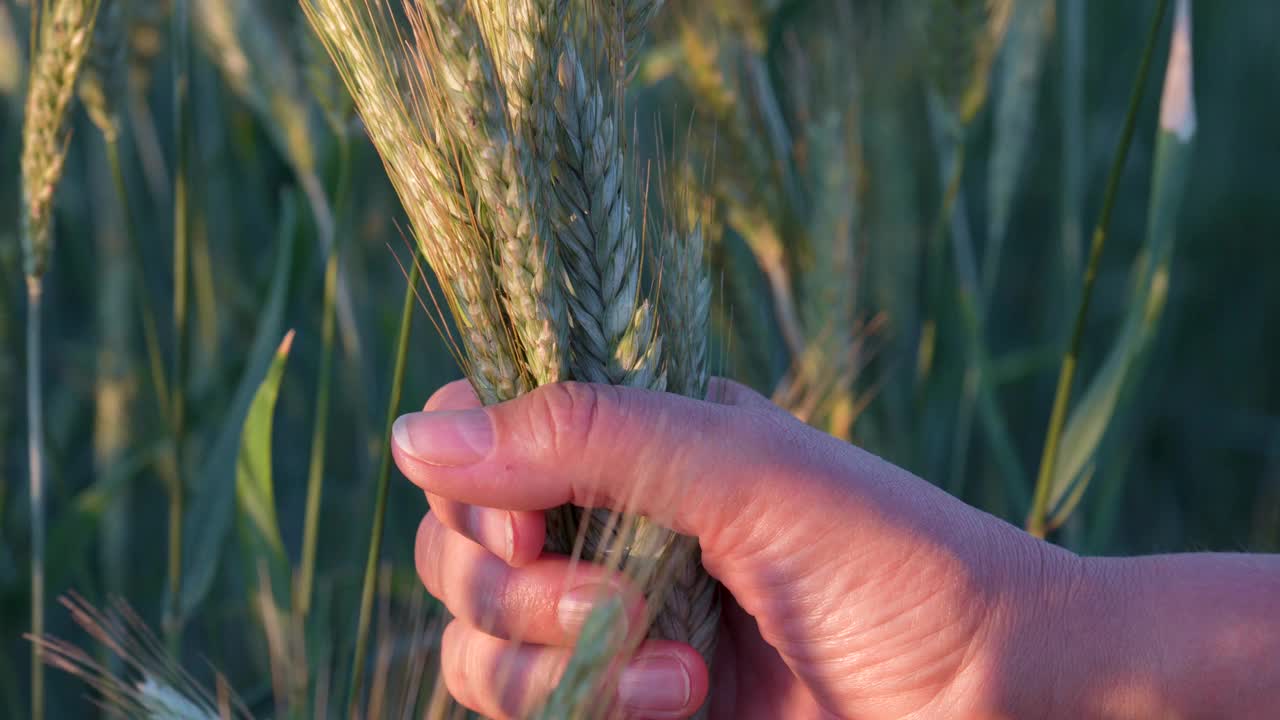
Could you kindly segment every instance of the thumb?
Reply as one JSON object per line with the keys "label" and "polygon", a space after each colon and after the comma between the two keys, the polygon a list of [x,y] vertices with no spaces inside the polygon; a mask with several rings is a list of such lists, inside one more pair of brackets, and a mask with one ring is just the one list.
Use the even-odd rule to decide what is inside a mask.
{"label": "thumb", "polygon": [[702,539],[704,550],[736,517],[759,517],[758,511],[778,489],[770,481],[785,466],[794,471],[795,458],[809,455],[796,446],[811,441],[790,418],[750,390],[727,383],[720,386],[727,404],[703,402],[670,394],[623,387],[580,383],[561,383],[542,387],[513,400],[484,408],[407,414],[396,421],[393,454],[405,476],[428,492],[466,503],[515,510],[543,510],[567,503],[643,514],[675,530]]}

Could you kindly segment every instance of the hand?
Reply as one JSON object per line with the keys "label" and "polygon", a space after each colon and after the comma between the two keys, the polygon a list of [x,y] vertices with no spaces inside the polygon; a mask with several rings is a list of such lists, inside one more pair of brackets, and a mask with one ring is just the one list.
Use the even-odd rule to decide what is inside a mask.
{"label": "hand", "polygon": [[[651,514],[700,541],[704,566],[727,590],[722,631],[711,680],[698,654],[683,644],[651,641],[643,645],[620,679],[620,701],[639,715],[684,718],[699,707],[708,691],[714,717],[902,716],[960,700],[960,688],[983,681],[999,619],[1028,604],[1021,577],[1068,571],[1066,557],[885,462],[806,427],[750,390],[724,382],[712,391],[722,405],[605,386],[566,384],[540,389],[508,404],[482,409],[467,384],[459,382],[439,390],[422,413],[404,417],[396,424],[395,458],[406,476],[425,489],[433,511],[420,525],[415,556],[423,582],[456,616],[444,634],[444,673],[449,689],[461,702],[485,714],[508,717],[549,691],[600,584],[630,593],[623,581],[594,566],[579,565],[569,583],[569,559],[543,554],[544,510],[570,501]],[[499,667],[508,667],[510,691],[500,687]]]}
{"label": "hand", "polygon": [[[443,637],[443,677],[454,698],[484,715],[515,717],[552,689],[580,624],[603,591],[634,599],[635,590],[602,568],[543,553],[544,510],[569,503],[642,513],[700,541],[704,568],[725,587],[722,627],[711,674],[691,646],[647,640],[621,673],[617,701],[634,717],[687,718],[706,700],[716,718],[1087,716],[1167,716],[1226,706],[1194,702],[1204,697],[1234,700],[1242,711],[1275,706],[1260,688],[1280,688],[1273,656],[1280,647],[1280,573],[1274,561],[1246,556],[1172,556],[1143,561],[1086,561],[962,503],[895,466],[799,423],[762,397],[730,382],[716,382],[710,403],[634,389],[571,383],[543,387],[507,403],[481,409],[467,384],[459,382],[440,389],[421,412],[397,420],[393,455],[405,476],[425,490],[432,509],[420,526],[415,552],[423,584],[456,616]],[[1244,650],[1221,645],[1225,632],[1252,640]]]}

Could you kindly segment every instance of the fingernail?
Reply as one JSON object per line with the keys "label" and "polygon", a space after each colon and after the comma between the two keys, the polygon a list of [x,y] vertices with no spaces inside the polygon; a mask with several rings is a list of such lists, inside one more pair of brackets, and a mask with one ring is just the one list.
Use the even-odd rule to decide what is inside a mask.
{"label": "fingernail", "polygon": [[471,506],[468,511],[466,524],[468,532],[472,539],[499,556],[505,561],[510,561],[513,555],[514,539],[514,526],[512,514],[508,512],[475,506]]}
{"label": "fingernail", "polygon": [[[618,596],[619,588],[606,583],[598,583],[577,587],[563,594],[557,606],[558,619],[565,632],[574,633],[582,629],[592,611],[603,601],[609,598]],[[625,612],[619,614],[619,627],[616,637],[625,637],[627,629],[627,617]]]}
{"label": "fingernail", "polygon": [[486,458],[493,446],[493,430],[487,414],[482,410],[472,410],[427,412],[406,414],[398,418],[393,425],[393,438],[398,447],[406,454],[424,463],[446,467],[458,467],[472,464]]}
{"label": "fingernail", "polygon": [[684,664],[672,656],[655,655],[636,659],[626,667],[619,678],[618,695],[623,705],[634,711],[669,712],[683,710],[690,703],[691,681]]}

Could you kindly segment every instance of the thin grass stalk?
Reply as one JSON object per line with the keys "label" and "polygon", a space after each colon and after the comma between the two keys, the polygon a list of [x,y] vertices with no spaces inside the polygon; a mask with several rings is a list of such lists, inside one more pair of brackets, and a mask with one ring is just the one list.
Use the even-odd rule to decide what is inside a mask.
{"label": "thin grass stalk", "polygon": [[368,554],[363,579],[347,704],[349,717],[357,717],[368,644],[368,635],[376,587],[378,560],[380,556],[389,482],[391,461],[392,428],[398,415],[403,387],[414,308],[417,293],[418,273],[410,271],[402,307],[395,360],[387,409],[378,474],[376,480],[376,491]]}
{"label": "thin grass stalk", "polygon": [[322,350],[318,374],[315,409],[305,508],[303,545],[296,611],[305,618],[310,611],[315,564],[320,504],[322,499],[330,392],[333,360],[335,304],[338,261],[336,252],[331,251],[326,263],[322,317]]}
{"label": "thin grass stalk", "polygon": [[[135,493],[125,459],[133,439],[134,427],[130,420],[137,405],[133,350],[130,341],[134,320],[131,310],[132,269],[122,218],[108,210],[117,207],[115,191],[109,186],[95,193],[95,207],[104,208],[104,220],[94,231],[94,241],[98,254],[95,324],[97,335],[93,397],[93,469],[95,485],[119,488],[113,493],[107,493],[98,528],[98,556],[106,592],[117,596],[125,594],[130,576],[129,553],[131,526],[129,511]],[[114,120],[95,122],[103,131],[104,142],[114,134]],[[95,161],[91,166],[91,176],[96,182],[108,169],[104,163]],[[97,38],[112,34],[105,14],[99,19]],[[98,107],[102,117],[114,117],[113,108],[105,104]],[[87,73],[81,84],[83,98]]]}
{"label": "thin grass stalk", "polygon": [[[170,418],[170,389],[161,347],[156,316],[147,293],[143,250],[130,204],[128,188],[124,178],[118,135],[104,135],[105,148],[117,202],[120,208],[126,240],[131,255],[130,282],[133,299],[140,317],[150,379],[158,416],[168,425]],[[174,487],[180,482],[174,446],[170,444],[167,451],[157,459],[155,467],[165,487]]]}
{"label": "thin grass stalk", "polygon": [[132,290],[140,315],[151,383],[160,415],[168,418],[168,383],[160,343],[155,313],[146,296],[145,280],[143,276],[143,254],[131,208],[128,188],[123,172],[118,137],[104,137],[106,154],[117,203],[122,214],[124,229],[132,255]]}
{"label": "thin grass stalk", "polygon": [[1079,301],[1075,296],[1075,281],[1080,271],[1080,246],[1083,235],[1082,222],[1081,180],[1085,144],[1083,128],[1083,71],[1085,47],[1085,24],[1086,0],[1066,0],[1059,3],[1058,13],[1061,18],[1062,75],[1061,80],[1061,111],[1062,121],[1061,156],[1062,173],[1061,180],[1061,279],[1064,307],[1070,307]]}
{"label": "thin grass stalk", "polygon": [[1005,243],[1018,194],[1018,185],[1025,163],[1026,150],[1033,132],[1041,66],[1046,48],[1051,38],[1055,21],[1053,0],[1025,0],[1012,6],[1004,39],[998,85],[993,101],[992,122],[995,141],[988,157],[987,235],[981,270],[982,304],[988,307],[998,282]]}
{"label": "thin grass stalk", "polygon": [[[30,480],[30,497],[32,561],[31,580],[31,625],[33,634],[38,636],[44,633],[45,547],[46,542],[43,406],[41,367],[42,356],[40,331],[43,284],[41,276],[27,276],[27,358],[28,455]],[[43,720],[45,708],[43,647],[33,643],[31,653],[31,716],[36,720]]]}
{"label": "thin grass stalk", "polygon": [[1026,524],[1027,532],[1042,539],[1047,534],[1047,516],[1052,482],[1072,388],[1097,273],[1119,187],[1120,180],[1136,127],[1137,114],[1149,74],[1152,59],[1169,0],[1160,0],[1152,16],[1150,28],[1132,92],[1121,138],[1110,171],[1101,212],[1093,234],[1080,299],[1070,343],[1062,361],[1030,514]]}
{"label": "thin grass stalk", "polygon": [[[975,409],[999,470],[1010,490],[1010,500],[1020,511],[1027,506],[1026,475],[1012,446],[1007,423],[992,390],[991,362],[984,340],[989,297],[980,287],[977,263],[964,210],[965,205],[962,188],[964,143],[960,138],[947,139],[945,131],[940,133],[939,151],[943,156],[943,166],[940,170],[940,181],[945,183],[942,214],[931,242],[943,243],[950,229],[953,262],[958,280],[956,291],[959,311],[966,337],[967,353],[962,395],[954,428],[948,491],[960,497],[968,462],[972,422]],[[939,124],[946,124],[945,114],[938,113]],[[941,269],[934,265],[940,277]]]}
{"label": "thin grass stalk", "polygon": [[1160,126],[1156,136],[1147,219],[1146,239],[1134,262],[1126,317],[1110,351],[1066,422],[1050,492],[1047,532],[1066,523],[1100,467],[1111,469],[1099,458],[1116,446],[1126,447],[1122,427],[1131,420],[1140,377],[1147,363],[1168,298],[1171,260],[1176,242],[1176,222],[1185,189],[1196,130],[1196,115],[1193,91],[1190,0],[1178,0],[1160,109]]}
{"label": "thin grass stalk", "polygon": [[[303,546],[297,594],[296,612],[304,621],[309,613],[312,600],[320,508],[323,490],[325,455],[334,345],[334,333],[339,263],[336,241],[329,245],[325,273],[322,318],[322,350],[318,379],[305,511]],[[335,208],[342,214],[350,178],[350,142],[345,134],[339,137],[339,165]]]}
{"label": "thin grass stalk", "polygon": [[169,601],[167,605],[164,627],[171,651],[176,653],[181,637],[180,601],[181,589],[183,520],[185,497],[182,458],[185,427],[186,329],[187,324],[189,228],[188,217],[189,191],[188,162],[191,128],[189,105],[190,62],[188,0],[174,0],[172,12],[171,41],[173,45],[173,120],[175,136],[175,153],[173,213],[173,367],[169,417],[175,476],[170,484],[168,541],[169,545],[168,574]]}
{"label": "thin grass stalk", "polygon": [[[0,259],[0,346],[6,349],[0,351],[0,437],[10,438],[10,425],[17,399],[10,394],[17,386],[15,362],[11,352],[19,345],[12,336],[11,323],[13,319],[12,297],[6,279],[9,269],[7,263]],[[9,469],[5,461],[8,446],[0,445],[0,517],[7,517],[6,513],[10,478]]]}

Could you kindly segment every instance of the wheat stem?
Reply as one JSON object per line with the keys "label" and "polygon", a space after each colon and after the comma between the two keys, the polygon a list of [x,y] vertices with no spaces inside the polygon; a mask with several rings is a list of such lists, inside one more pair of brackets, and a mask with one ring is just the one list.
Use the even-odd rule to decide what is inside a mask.
{"label": "wheat stem", "polygon": [[1137,117],[1168,0],[1160,0],[1153,14],[1141,61],[1130,97],[1125,123],[1109,174],[1102,208],[1093,235],[1070,343],[1062,361],[1032,504],[1026,527],[1030,534],[1043,538],[1047,532],[1047,515],[1051,488],[1068,405],[1074,380],[1094,286],[1119,188],[1121,176],[1136,127]]}
{"label": "wheat stem", "polygon": [[[324,283],[324,297],[322,315],[322,351],[317,383],[317,391],[305,509],[303,547],[297,595],[297,612],[303,619],[307,617],[311,605],[321,502],[323,489],[326,439],[334,344],[334,334],[339,256],[335,242],[329,246]],[[350,180],[350,142],[344,134],[339,137],[339,164],[335,207],[339,213],[343,212]]]}
{"label": "wheat stem", "polygon": [[171,33],[173,48],[172,82],[173,86],[173,123],[175,143],[175,161],[173,195],[173,301],[172,305],[173,363],[169,413],[173,469],[174,474],[169,490],[169,502],[167,587],[169,595],[165,614],[164,627],[170,650],[176,653],[181,641],[181,597],[183,514],[185,510],[185,493],[183,467],[183,446],[185,431],[186,330],[188,305],[189,199],[189,150],[191,137],[191,120],[189,110],[189,0],[175,0],[172,10]]}
{"label": "wheat stem", "polygon": [[[31,611],[32,634],[39,635],[44,632],[45,548],[46,540],[45,495],[46,491],[42,377],[41,316],[44,277],[52,254],[53,197],[63,172],[67,142],[66,133],[67,115],[79,73],[89,45],[98,7],[96,0],[54,0],[48,4],[35,4],[32,9],[30,78],[23,122],[21,161],[23,210],[21,227],[27,294],[27,400],[32,562],[31,575]],[[33,644],[31,674],[32,718],[43,720],[45,713],[43,650]]]}
{"label": "wheat stem", "polygon": [[[29,276],[27,280],[27,396],[28,418],[28,453],[30,480],[30,501],[32,548],[31,592],[31,633],[39,638],[44,633],[45,547],[46,542],[43,404],[41,363],[42,359],[40,326],[43,283],[41,277]],[[43,718],[45,709],[43,648],[37,643],[32,645],[31,666],[32,717],[38,720]]]}
{"label": "wheat stem", "polygon": [[125,232],[131,249],[133,269],[131,283],[135,300],[141,313],[144,338],[152,387],[161,417],[168,417],[168,385],[162,357],[154,312],[146,298],[141,245],[138,240],[136,226],[130,205],[129,195],[123,172],[118,137],[110,138],[104,136],[106,154],[118,205],[122,214]]}
{"label": "wheat stem", "polygon": [[388,401],[381,453],[376,485],[373,519],[363,581],[347,706],[349,717],[358,717],[357,710],[361,693],[368,642],[368,635],[376,586],[377,564],[380,556],[389,482],[391,459],[392,427],[398,415],[403,387],[418,279],[418,272],[409,272],[402,308],[391,387]]}

